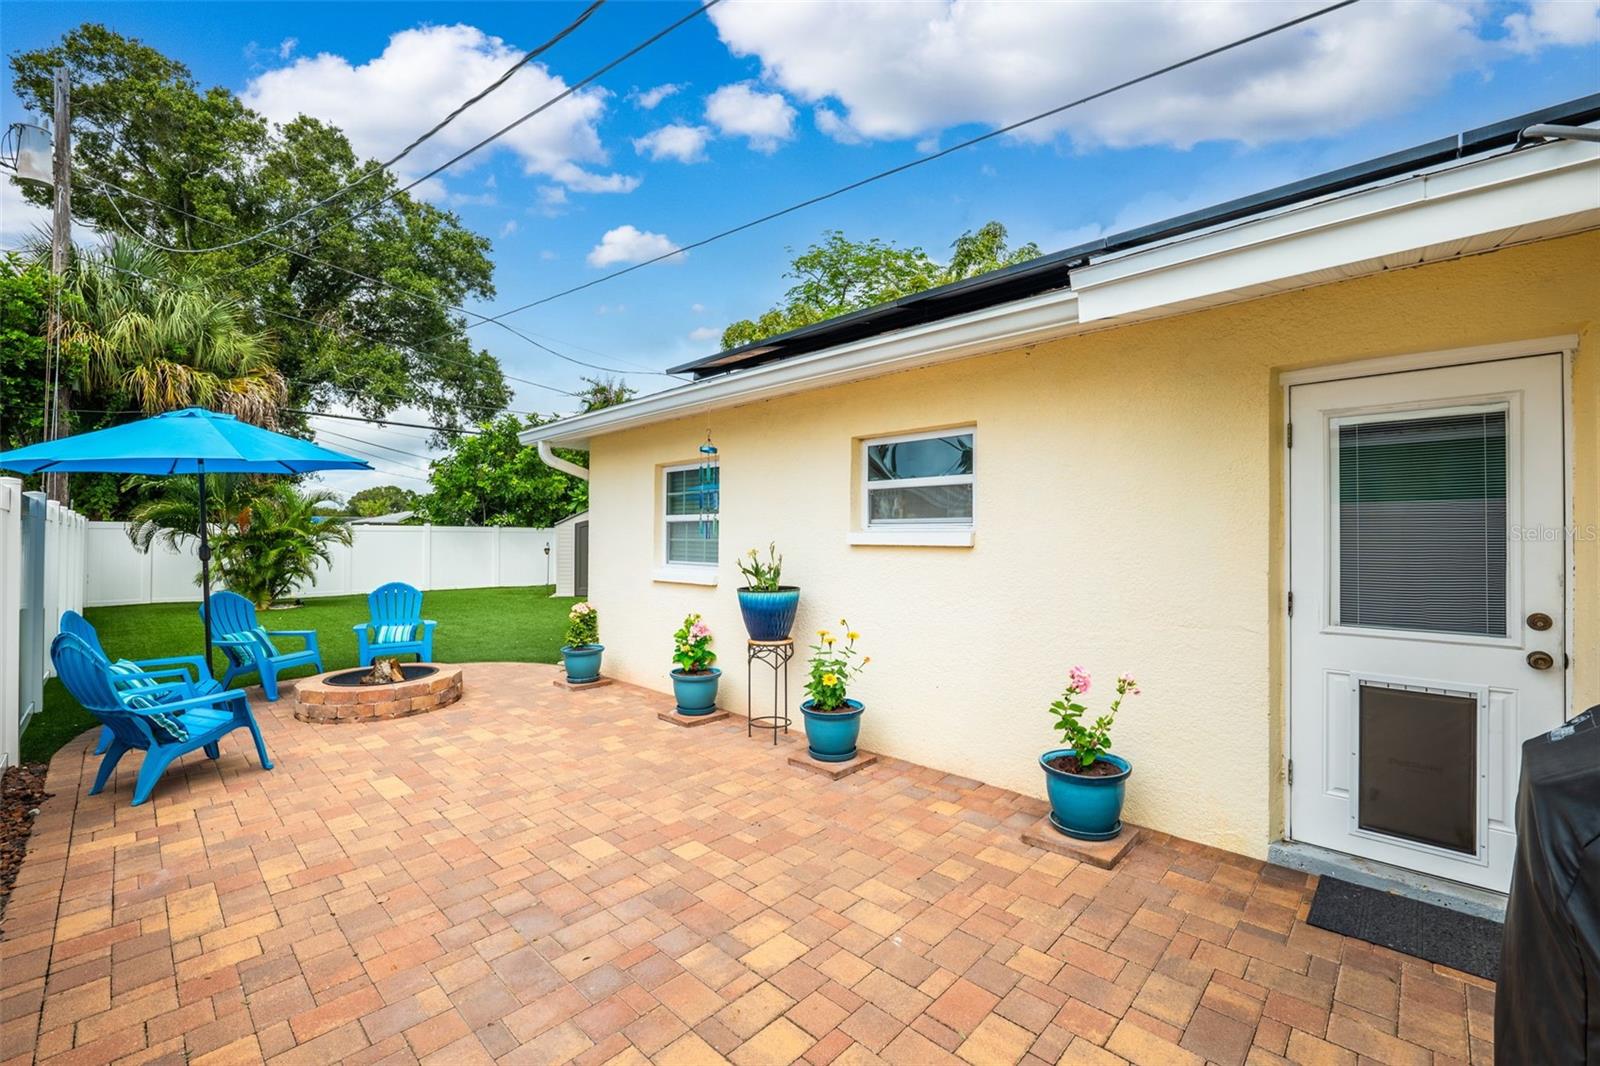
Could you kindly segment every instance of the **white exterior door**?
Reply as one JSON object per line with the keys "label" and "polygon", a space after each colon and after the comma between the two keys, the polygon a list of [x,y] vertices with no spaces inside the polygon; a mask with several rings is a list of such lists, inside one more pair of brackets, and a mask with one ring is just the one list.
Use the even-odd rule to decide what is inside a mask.
{"label": "white exterior door", "polygon": [[1501,892],[1509,887],[1515,841],[1514,812],[1522,741],[1563,723],[1566,708],[1564,411],[1562,357],[1548,355],[1294,386],[1288,393],[1294,445],[1290,449],[1290,676],[1291,836],[1296,840]]}

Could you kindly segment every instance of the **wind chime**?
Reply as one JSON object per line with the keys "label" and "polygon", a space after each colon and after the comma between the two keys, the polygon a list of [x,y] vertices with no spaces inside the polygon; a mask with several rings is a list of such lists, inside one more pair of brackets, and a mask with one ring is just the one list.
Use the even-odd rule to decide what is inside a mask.
{"label": "wind chime", "polygon": [[719,508],[719,467],[718,450],[714,444],[708,427],[706,441],[700,447],[699,481],[697,494],[699,505],[699,530],[702,538],[710,537],[710,523],[717,520]]}

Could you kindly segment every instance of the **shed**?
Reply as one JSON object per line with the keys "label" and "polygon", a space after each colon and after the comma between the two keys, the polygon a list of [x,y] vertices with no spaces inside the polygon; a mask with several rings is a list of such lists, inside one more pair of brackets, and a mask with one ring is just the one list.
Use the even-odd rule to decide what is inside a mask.
{"label": "shed", "polygon": [[555,595],[587,597],[589,584],[589,516],[586,510],[560,520],[554,526],[556,541],[556,562]]}

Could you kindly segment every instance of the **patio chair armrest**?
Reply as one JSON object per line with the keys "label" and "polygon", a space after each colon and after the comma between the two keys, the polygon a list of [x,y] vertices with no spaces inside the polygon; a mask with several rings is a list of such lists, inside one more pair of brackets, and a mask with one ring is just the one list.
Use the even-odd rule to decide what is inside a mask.
{"label": "patio chair armrest", "polygon": [[148,671],[152,667],[167,667],[186,666],[194,668],[202,679],[209,677],[209,670],[206,666],[202,656],[180,656],[135,660],[135,664]]}
{"label": "patio chair armrest", "polygon": [[365,636],[369,634],[371,627],[370,623],[360,623],[352,626],[352,629],[356,634]]}
{"label": "patio chair armrest", "polygon": [[163,714],[201,707],[212,707],[222,703],[245,702],[245,690],[225,690],[162,704],[153,708],[126,708],[129,713],[141,715]]}
{"label": "patio chair armrest", "polygon": [[114,684],[119,694],[126,696],[144,696],[151,697],[175,692],[191,695],[194,691],[194,687],[185,674],[185,679],[180,681],[171,681],[130,686],[126,683],[134,678],[124,676],[117,679]]}
{"label": "patio chair armrest", "polygon": [[283,630],[267,631],[269,636],[314,636],[318,631],[314,629],[306,629],[304,630]]}
{"label": "patio chair armrest", "polygon": [[192,678],[188,670],[174,667],[175,668],[142,669],[141,675],[120,675],[117,680],[124,685],[130,682],[136,682],[142,677],[170,677],[181,678],[183,683],[192,685]]}
{"label": "patio chair armrest", "polygon": [[426,630],[431,630],[437,627],[437,621],[432,619],[422,619],[419,624]]}

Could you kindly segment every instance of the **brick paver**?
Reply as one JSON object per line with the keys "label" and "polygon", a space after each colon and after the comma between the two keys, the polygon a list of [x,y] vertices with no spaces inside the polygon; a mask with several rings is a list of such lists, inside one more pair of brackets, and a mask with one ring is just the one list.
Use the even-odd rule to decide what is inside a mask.
{"label": "brick paver", "polygon": [[368,724],[314,725],[292,719],[293,698],[255,705],[278,769],[261,773],[235,733],[216,762],[190,755],[139,809],[127,806],[138,760],[130,757],[105,795],[89,797],[92,733],[61,750],[0,943],[0,1062],[92,1062],[789,1063],[1054,1063],[1489,1062],[1492,1058],[1492,984],[1303,925],[1312,878],[1152,832],[1111,872],[1023,845],[1017,834],[1043,812],[1040,801],[888,758],[836,783],[786,765],[800,739],[749,741],[738,719],[688,731],[655,720],[671,699],[623,684],[578,693],[553,685],[553,666],[470,664],[463,701],[426,716]]}

